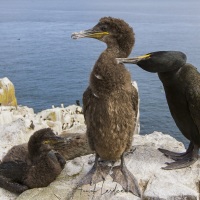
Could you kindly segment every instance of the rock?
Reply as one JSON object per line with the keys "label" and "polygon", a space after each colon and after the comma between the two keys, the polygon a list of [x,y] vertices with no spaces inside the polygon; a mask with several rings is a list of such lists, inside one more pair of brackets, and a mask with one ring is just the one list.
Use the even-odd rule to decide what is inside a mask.
{"label": "rock", "polygon": [[15,121],[16,120],[21,119],[25,119],[29,120],[29,121],[35,117],[34,114],[35,116],[33,109],[25,106],[21,107],[23,106],[12,107],[14,106],[1,106],[0,109],[0,125],[2,125],[10,123]]}
{"label": "rock", "polygon": [[[141,190],[143,194],[143,199],[157,199],[155,200],[164,199],[198,199],[199,185],[200,178],[199,174],[200,166],[200,160],[190,167],[183,169],[169,171],[160,169],[165,166],[164,162],[171,162],[172,160],[166,157],[156,149],[159,147],[166,148],[170,150],[184,151],[185,149],[182,143],[177,141],[168,135],[163,134],[159,132],[155,132],[146,136],[136,135],[133,143],[136,148],[134,152],[128,154],[125,159],[126,164],[128,168],[134,175],[138,181]],[[108,175],[105,182],[100,182],[95,186],[86,185],[81,188],[76,188],[77,183],[80,181],[91,168],[93,164],[90,160],[94,160],[94,154],[80,157],[68,161],[63,171],[57,179],[46,188],[38,188],[26,191],[20,195],[17,200],[56,199],[80,199],[84,200],[93,199],[109,199],[138,200],[139,198],[130,193],[125,192],[120,185],[112,181],[112,178]]]}
{"label": "rock", "polygon": [[25,106],[19,106],[15,107],[11,106],[1,106],[0,109],[0,125],[8,124],[13,122],[18,119],[22,119],[25,120],[27,131],[31,131],[32,133],[38,129],[50,127],[51,128],[56,132],[60,134],[62,131],[66,131],[70,133],[80,131],[81,133],[85,132],[86,128],[84,121],[84,117],[81,113],[83,109],[79,106],[72,105],[65,108],[64,107],[60,107],[44,110],[40,112],[37,114],[35,114],[33,109]]}
{"label": "rock", "polygon": [[36,115],[36,119],[40,119],[42,121],[47,124],[47,126],[51,128],[57,132],[60,133],[64,130],[68,130],[72,128],[79,126],[77,125],[82,125],[85,127],[84,121],[84,117],[82,113],[82,109],[80,106],[72,105],[65,108],[63,106],[55,108],[45,110],[40,112]]}
{"label": "rock", "polygon": [[31,134],[26,133],[25,121],[21,119],[19,119],[14,122],[9,124],[8,124],[0,126],[0,136],[1,140],[0,151],[0,159],[6,154],[9,149],[15,145],[21,144],[27,142]]}
{"label": "rock", "polygon": [[[74,106],[48,109],[37,114],[34,113],[33,109],[21,106],[16,107],[6,107],[2,106],[0,112],[0,135],[1,139],[0,152],[0,160],[12,146],[27,142],[32,133],[39,129],[51,126],[54,130],[68,141],[63,153],[66,159],[73,159],[67,161],[65,168],[55,181],[51,183],[48,187],[31,189],[18,196],[0,188],[0,200],[36,200],[40,199],[44,200],[49,199],[54,200],[61,199],[80,199],[84,200],[93,199],[127,200],[129,199],[138,200],[139,198],[130,193],[125,192],[120,185],[112,181],[112,178],[108,175],[104,183],[100,182],[95,186],[86,185],[81,188],[77,188],[77,184],[86,174],[91,168],[94,162],[94,156],[89,148],[85,134],[86,128],[83,119],[81,107],[73,105]],[[172,160],[164,156],[157,148],[165,148],[169,150],[180,152],[185,151],[184,145],[168,135],[163,134],[159,132],[155,132],[151,134],[142,136],[135,134],[133,144],[136,148],[136,150],[127,154],[125,161],[128,168],[134,175],[138,181],[141,190],[143,195],[142,199],[148,200],[155,199],[198,199],[200,176],[200,161],[198,161],[190,167],[183,169],[167,171],[160,168],[165,166],[165,162],[172,162]],[[64,124],[69,122],[70,126],[64,126]]]}
{"label": "rock", "polygon": [[10,192],[1,188],[0,189],[0,200],[15,200],[18,196],[19,195]]}
{"label": "rock", "polygon": [[15,89],[13,83],[6,77],[1,79],[0,80],[0,104],[4,106],[17,106],[17,100],[15,96]]}
{"label": "rock", "polygon": [[[175,177],[165,175],[163,176],[162,177],[161,173],[159,177],[157,176],[152,177],[149,182],[144,194],[143,199],[185,199],[196,200],[198,196],[198,194],[195,190],[190,188],[190,187],[183,185],[182,182],[177,182],[176,178],[178,178],[175,174]],[[159,185],[159,190],[155,192],[155,188],[157,188],[158,186]],[[191,176],[188,180],[189,183],[192,179],[192,177]],[[187,177],[189,176],[185,175],[186,178],[189,178]],[[163,180],[167,180],[168,181],[163,181]],[[194,173],[192,176],[194,177]],[[190,173],[189,170],[188,173]],[[170,181],[169,178],[169,176],[170,177]],[[176,185],[173,184],[176,183]]]}

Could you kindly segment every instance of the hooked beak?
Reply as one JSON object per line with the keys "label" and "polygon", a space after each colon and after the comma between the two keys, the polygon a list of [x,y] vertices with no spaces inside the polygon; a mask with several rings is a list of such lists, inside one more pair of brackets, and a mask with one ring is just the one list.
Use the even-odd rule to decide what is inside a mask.
{"label": "hooked beak", "polygon": [[91,29],[87,30],[78,32],[72,33],[71,37],[72,39],[87,38],[91,38],[100,39],[104,36],[109,34],[109,32],[107,32],[97,31],[93,29]]}
{"label": "hooked beak", "polygon": [[123,63],[136,64],[140,61],[142,60],[146,60],[150,58],[151,56],[151,54],[146,54],[144,55],[132,58],[116,58],[117,62],[119,63]]}

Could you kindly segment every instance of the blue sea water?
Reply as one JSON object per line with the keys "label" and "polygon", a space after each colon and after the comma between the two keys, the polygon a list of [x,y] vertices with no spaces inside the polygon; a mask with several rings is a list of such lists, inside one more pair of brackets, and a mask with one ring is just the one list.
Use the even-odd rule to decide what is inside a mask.
{"label": "blue sea water", "polygon": [[[102,16],[110,16],[124,19],[133,27],[136,37],[136,43],[131,55],[134,56],[154,51],[163,50],[179,50],[187,53],[188,61],[194,65],[200,70],[199,52],[200,54],[200,0],[170,0],[166,1],[156,0],[107,0],[95,1],[89,0],[85,1],[79,0],[75,1],[63,0],[0,0],[0,77],[7,77],[14,83],[16,90],[16,94],[19,104],[28,106],[34,108],[35,112],[48,108],[52,105],[59,106],[62,102],[66,106],[82,99],[82,95],[88,84],[88,78],[91,70],[100,53],[106,48],[105,44],[93,39],[84,39],[75,41],[70,38],[72,32],[88,29],[94,26]],[[132,78],[138,82],[140,96],[141,130],[141,134],[148,134],[155,130],[170,134],[186,144],[188,143],[177,128],[169,112],[162,85],[156,74],[148,73],[133,65],[126,65],[131,72]]]}

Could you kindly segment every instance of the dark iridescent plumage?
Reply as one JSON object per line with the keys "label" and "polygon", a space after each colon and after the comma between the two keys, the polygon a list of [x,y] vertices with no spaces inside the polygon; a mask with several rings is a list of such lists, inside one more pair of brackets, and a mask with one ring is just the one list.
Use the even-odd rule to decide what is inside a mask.
{"label": "dark iridescent plumage", "polygon": [[166,97],[171,114],[177,126],[184,136],[190,141],[190,145],[185,153],[177,153],[162,149],[158,149],[169,157],[177,161],[172,163],[168,163],[167,162],[168,166],[163,168],[168,170],[172,169],[176,169],[183,168],[189,166],[195,162],[198,158],[198,153],[200,145],[200,75],[196,68],[193,65],[186,63],[186,56],[184,53],[177,51],[160,51],[146,54],[146,55],[134,58],[121,58],[117,60],[121,63],[132,63],[136,64],[146,71],[153,72],[157,72],[160,79],[163,84],[165,91]]}

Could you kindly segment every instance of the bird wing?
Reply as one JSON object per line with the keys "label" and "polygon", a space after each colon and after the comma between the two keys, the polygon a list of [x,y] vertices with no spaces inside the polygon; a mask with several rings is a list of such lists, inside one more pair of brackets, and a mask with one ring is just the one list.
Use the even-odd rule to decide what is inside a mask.
{"label": "bird wing", "polygon": [[192,87],[188,87],[188,89],[186,89],[186,97],[190,113],[193,120],[198,130],[198,133],[195,132],[191,135],[194,135],[194,139],[193,137],[192,139],[197,142],[194,143],[200,144],[200,86],[197,82],[197,84],[195,84],[195,88],[192,84]]}
{"label": "bird wing", "polygon": [[134,81],[132,84],[132,93],[131,97],[132,101],[133,110],[136,111],[136,116],[138,116],[139,115],[138,111],[139,113],[138,107],[139,109],[139,99],[138,90],[137,83]]}
{"label": "bird wing", "polygon": [[13,161],[17,160],[24,161],[24,163],[27,159],[28,151],[28,144],[26,143],[18,145],[12,147],[7,153],[4,157],[3,160],[3,162]]}
{"label": "bird wing", "polygon": [[128,146],[127,144],[127,149],[125,150],[129,150],[131,147],[133,138],[132,137],[133,135],[138,134],[139,134],[140,130],[139,121],[139,104],[138,89],[137,84],[138,83],[134,82],[132,84],[131,92],[132,108],[135,113],[135,120],[132,122],[136,125],[135,126],[133,133],[129,133],[132,135],[129,139],[128,145],[129,144]]}
{"label": "bird wing", "polygon": [[[93,97],[92,89],[91,91],[90,87],[88,87],[84,93],[83,96],[83,112],[85,120],[86,125],[88,126],[89,121],[87,120],[89,120],[87,116],[87,113],[90,103],[91,105],[91,101]],[[87,131],[87,137],[91,151],[92,150],[96,149],[94,147],[93,140],[91,136],[89,131]]]}
{"label": "bird wing", "polygon": [[84,93],[83,96],[83,113],[86,120],[86,112],[88,108],[88,107],[90,104],[91,96],[93,95],[91,90],[89,86]]}
{"label": "bird wing", "polygon": [[28,167],[27,163],[22,161],[16,160],[15,161],[11,161],[3,162],[0,164],[0,175],[4,176],[5,177],[9,178],[15,181],[22,181],[24,175],[28,168]]}

